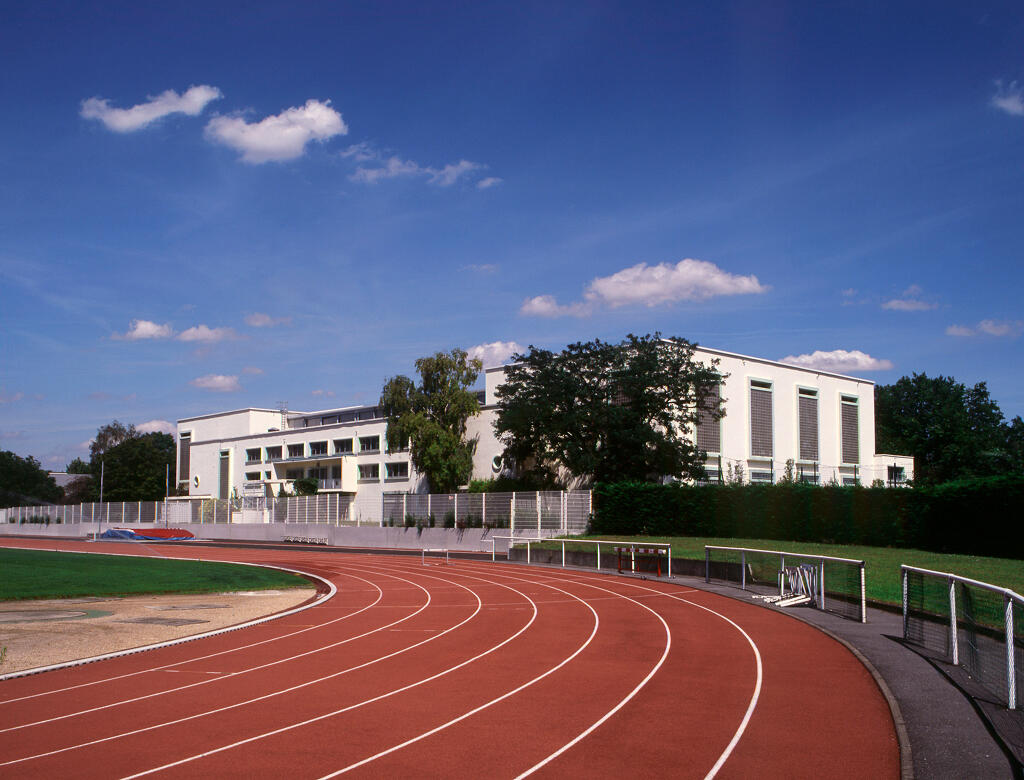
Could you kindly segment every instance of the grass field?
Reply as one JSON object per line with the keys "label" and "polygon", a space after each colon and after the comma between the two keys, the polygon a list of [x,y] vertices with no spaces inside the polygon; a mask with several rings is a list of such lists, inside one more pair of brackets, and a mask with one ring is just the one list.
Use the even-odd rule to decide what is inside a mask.
{"label": "grass field", "polygon": [[278,570],[216,562],[184,561],[145,557],[130,557],[29,550],[0,549],[0,600],[63,598],[81,596],[118,596],[171,593],[201,593],[275,589],[310,586],[309,581],[299,576]]}
{"label": "grass field", "polygon": [[[1014,590],[1024,595],[1024,561],[1007,559],[935,553],[917,550],[780,541],[774,540],[688,537],[633,537],[631,541],[671,543],[673,558],[704,560],[704,545],[742,547],[824,555],[864,560],[867,596],[870,600],[897,605],[902,602],[899,568],[902,564],[957,574]],[[610,540],[628,538],[615,536],[585,536],[580,538]],[[578,549],[593,550],[591,545],[579,545]]]}

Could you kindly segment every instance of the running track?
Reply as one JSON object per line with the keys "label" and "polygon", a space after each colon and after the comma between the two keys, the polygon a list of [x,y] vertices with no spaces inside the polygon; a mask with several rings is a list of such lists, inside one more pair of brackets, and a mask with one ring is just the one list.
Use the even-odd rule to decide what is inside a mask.
{"label": "running track", "polygon": [[337,587],[335,595],[304,611],[239,631],[119,658],[0,682],[0,777],[291,777],[539,777],[648,775],[679,777],[899,777],[899,753],[890,711],[868,671],[842,646],[806,624],[757,606],[681,586],[593,573],[457,560],[446,566],[422,566],[418,558],[281,550],[193,548],[4,539],[7,546],[181,556],[271,564],[319,575]]}

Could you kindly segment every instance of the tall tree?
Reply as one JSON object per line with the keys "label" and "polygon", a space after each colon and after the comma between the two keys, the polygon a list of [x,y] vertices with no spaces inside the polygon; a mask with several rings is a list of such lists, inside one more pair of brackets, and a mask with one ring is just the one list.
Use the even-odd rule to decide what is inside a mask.
{"label": "tall tree", "polygon": [[[133,436],[110,448],[102,455],[104,490],[103,501],[154,501],[163,499],[166,494],[166,477],[169,472],[173,484],[176,449],[174,439],[171,435],[162,432]],[[90,466],[92,477],[89,487],[90,494],[93,500],[98,500],[100,488],[100,458],[96,456]]]}
{"label": "tall tree", "polygon": [[0,451],[0,507],[16,506],[41,503],[54,503],[61,500],[62,490],[34,457],[23,458],[10,451]]}
{"label": "tall tree", "polygon": [[876,447],[880,451],[912,454],[915,459],[915,481],[924,484],[935,484],[960,478],[992,475],[1020,468],[1020,460],[1015,457],[1011,443],[1012,426],[1006,425],[999,407],[991,398],[984,381],[969,388],[950,377],[914,374],[910,377],[903,377],[894,384],[875,388]]}
{"label": "tall tree", "polygon": [[397,450],[409,446],[411,460],[415,468],[426,477],[432,492],[452,492],[468,482],[472,472],[472,460],[476,445],[476,439],[467,440],[465,436],[467,420],[480,411],[476,394],[470,391],[482,368],[481,360],[469,359],[465,350],[453,349],[450,353],[439,352],[432,356],[418,359],[415,364],[421,382],[418,386],[410,378],[400,375],[389,379],[383,387],[380,404],[388,422],[386,435],[389,450]]}
{"label": "tall tree", "polygon": [[694,360],[694,345],[681,338],[664,339],[657,333],[639,337],[631,334],[619,345],[596,341],[572,344],[559,354],[531,346],[528,353],[513,355],[513,364],[506,369],[506,382],[497,390],[499,410],[495,430],[505,446],[505,453],[521,473],[529,473],[537,481],[564,483],[566,470],[580,485],[598,481],[656,481],[665,477],[698,478],[704,476],[703,457],[689,435],[702,412],[720,418],[724,413],[710,390],[722,380],[716,364],[708,366]]}
{"label": "tall tree", "polygon": [[90,458],[94,461],[105,452],[130,439],[134,438],[138,435],[134,425],[125,426],[117,420],[98,429],[96,436],[90,445]]}

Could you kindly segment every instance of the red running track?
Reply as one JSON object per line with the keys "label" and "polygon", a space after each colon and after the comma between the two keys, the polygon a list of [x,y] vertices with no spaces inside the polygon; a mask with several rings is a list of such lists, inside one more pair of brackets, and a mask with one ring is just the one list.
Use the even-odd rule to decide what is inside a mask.
{"label": "red running track", "polygon": [[[337,586],[336,595],[305,610],[249,628],[137,654],[0,682],[0,777],[253,777],[414,776],[418,777],[625,776],[656,773],[673,777],[899,777],[899,751],[890,711],[871,676],[850,652],[822,632],[771,610],[686,587],[593,573],[457,560],[446,566],[423,566],[418,558],[301,550],[229,549],[62,542],[61,549],[197,557],[285,566],[321,576]],[[31,546],[33,542],[5,540],[8,546]]]}

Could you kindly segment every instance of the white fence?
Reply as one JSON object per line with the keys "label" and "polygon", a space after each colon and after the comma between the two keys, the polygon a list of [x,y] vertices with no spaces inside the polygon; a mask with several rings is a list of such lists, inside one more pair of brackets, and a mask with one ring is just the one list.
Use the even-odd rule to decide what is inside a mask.
{"label": "white fence", "polygon": [[591,491],[530,491],[511,493],[445,494],[387,494],[380,498],[363,498],[342,494],[328,493],[305,497],[222,499],[197,498],[168,500],[161,502],[117,502],[64,505],[29,506],[0,509],[0,524],[41,524],[99,523],[107,525],[154,524],[289,523],[361,526],[483,528],[506,528],[517,533],[529,532],[538,536],[559,533],[581,533],[586,530],[592,508]]}

